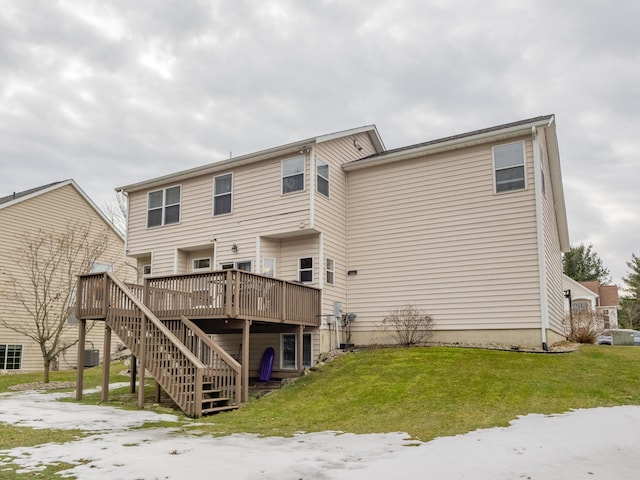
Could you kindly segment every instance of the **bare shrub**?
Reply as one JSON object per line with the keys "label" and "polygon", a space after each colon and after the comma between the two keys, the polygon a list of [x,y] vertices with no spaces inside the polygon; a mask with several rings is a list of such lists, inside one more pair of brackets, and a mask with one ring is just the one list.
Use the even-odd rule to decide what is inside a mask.
{"label": "bare shrub", "polygon": [[382,322],[383,329],[387,331],[391,331],[393,335],[401,345],[414,345],[425,341],[432,336],[433,332],[434,321],[432,317],[419,309],[412,305],[407,305],[393,310],[386,316]]}
{"label": "bare shrub", "polygon": [[604,313],[592,309],[578,309],[565,317],[564,321],[567,338],[570,342],[591,344],[596,343],[598,332],[602,330],[604,326]]}

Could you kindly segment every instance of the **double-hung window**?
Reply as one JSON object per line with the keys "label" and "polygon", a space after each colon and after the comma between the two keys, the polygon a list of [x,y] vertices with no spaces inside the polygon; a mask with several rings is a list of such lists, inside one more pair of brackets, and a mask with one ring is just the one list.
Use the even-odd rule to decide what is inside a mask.
{"label": "double-hung window", "polygon": [[299,259],[299,270],[298,281],[305,283],[309,283],[313,282],[313,257],[305,257]]}
{"label": "double-hung window", "polygon": [[22,345],[8,344],[0,344],[0,370],[17,370],[21,369],[22,351]]}
{"label": "double-hung window", "polygon": [[225,174],[214,178],[214,208],[213,215],[221,215],[231,213],[232,209],[232,174]]}
{"label": "double-hung window", "polygon": [[181,186],[175,186],[168,188],[149,192],[148,199],[147,227],[151,227],[179,223],[180,219]]}
{"label": "double-hung window", "polygon": [[526,188],[525,173],[524,142],[518,142],[509,144],[496,146],[493,149],[493,154],[495,177],[495,189],[496,193],[514,190],[518,190]]}
{"label": "double-hung window", "polygon": [[317,191],[325,196],[329,197],[329,165],[320,158],[316,159],[317,187]]}
{"label": "double-hung window", "polygon": [[335,269],[335,264],[334,260],[330,258],[326,258],[326,283],[330,285],[334,285]]}
{"label": "double-hung window", "polygon": [[282,160],[281,166],[282,178],[282,193],[285,194],[304,190],[305,181],[304,177],[305,161],[303,156]]}

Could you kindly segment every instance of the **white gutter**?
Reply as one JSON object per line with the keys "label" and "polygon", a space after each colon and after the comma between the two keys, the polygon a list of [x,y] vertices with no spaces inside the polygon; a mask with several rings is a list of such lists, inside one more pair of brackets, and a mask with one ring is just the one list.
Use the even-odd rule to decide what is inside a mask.
{"label": "white gutter", "polygon": [[315,193],[316,171],[316,166],[315,151],[313,145],[308,149],[309,155],[309,170],[310,168],[309,177],[310,175],[309,182],[310,187],[309,198],[310,205],[309,206],[309,228],[312,229],[314,228],[315,220]]}
{"label": "white gutter", "polygon": [[539,284],[541,316],[541,337],[542,347],[545,352],[548,348],[547,337],[547,329],[549,328],[547,287],[547,274],[544,235],[544,221],[542,183],[542,176],[540,152],[540,144],[536,127],[532,125],[531,129],[533,148],[534,188],[536,215],[537,249],[539,274]]}

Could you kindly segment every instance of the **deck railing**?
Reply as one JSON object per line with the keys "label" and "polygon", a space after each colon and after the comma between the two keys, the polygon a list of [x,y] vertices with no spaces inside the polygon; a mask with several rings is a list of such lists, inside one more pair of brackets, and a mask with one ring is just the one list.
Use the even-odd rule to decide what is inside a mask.
{"label": "deck railing", "polygon": [[320,289],[238,270],[219,271],[157,277],[145,279],[148,293],[147,306],[161,319],[178,319],[182,315],[192,319],[215,318],[240,318],[276,322],[292,323],[309,326],[319,326],[320,310]]}
{"label": "deck railing", "polygon": [[165,391],[187,415],[198,417],[202,411],[202,389],[205,367],[199,360],[125,285],[109,272],[85,275],[79,278],[77,311],[79,318],[103,318],[115,334],[119,337],[138,359],[142,359],[143,366],[152,375]]}
{"label": "deck railing", "polygon": [[186,317],[182,316],[179,320],[169,320],[162,323],[194,354],[204,366],[204,383],[209,383],[213,389],[221,391],[221,395],[229,400],[229,405],[240,405],[241,397],[241,364],[219,346]]}

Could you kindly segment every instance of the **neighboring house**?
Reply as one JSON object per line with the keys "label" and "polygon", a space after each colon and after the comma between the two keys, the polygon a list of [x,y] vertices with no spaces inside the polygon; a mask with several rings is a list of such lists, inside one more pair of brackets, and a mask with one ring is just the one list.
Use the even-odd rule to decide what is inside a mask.
{"label": "neighboring house", "polygon": [[[90,231],[96,234],[107,229],[110,239],[108,248],[94,265],[94,270],[110,269],[125,278],[123,253],[124,241],[122,235],[113,228],[112,224],[73,180],[67,180],[46,185],[0,198],[0,228],[3,240],[0,250],[0,270],[5,274],[29,280],[15,262],[17,249],[22,246],[22,239],[25,234],[34,234],[40,230],[48,232],[63,233],[70,224],[77,222],[84,225],[90,223]],[[42,370],[43,366],[41,353],[38,345],[27,337],[19,334],[0,324],[0,371],[31,371]],[[6,286],[0,297],[0,317],[11,323],[33,325],[33,321]],[[104,326],[98,323],[95,328],[89,331],[85,345],[88,363],[97,363],[96,352],[102,358]],[[74,346],[59,357],[53,367],[61,369],[76,368],[78,348]],[[65,334],[66,339],[76,339],[78,334],[77,321],[73,315],[67,320],[69,327]]]}
{"label": "neighboring house", "polygon": [[617,285],[600,285],[598,281],[588,281],[578,282],[563,274],[563,288],[565,292],[565,312],[568,314],[571,308],[572,312],[584,310],[592,310],[602,313],[602,322],[601,329],[618,328],[618,318],[619,298]]}

